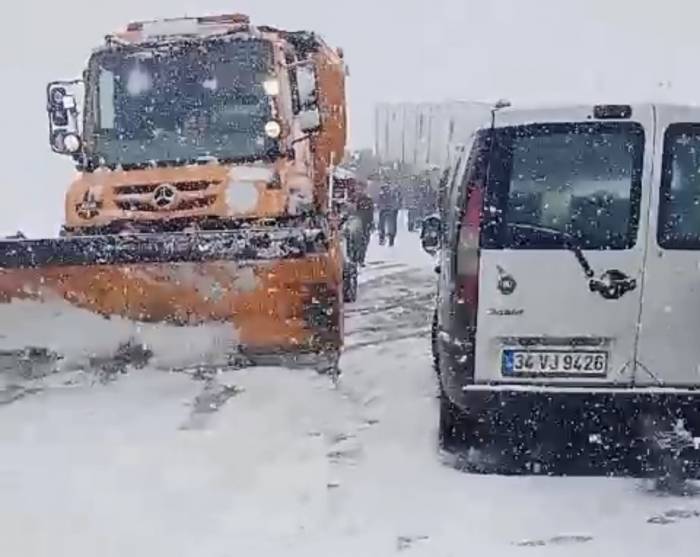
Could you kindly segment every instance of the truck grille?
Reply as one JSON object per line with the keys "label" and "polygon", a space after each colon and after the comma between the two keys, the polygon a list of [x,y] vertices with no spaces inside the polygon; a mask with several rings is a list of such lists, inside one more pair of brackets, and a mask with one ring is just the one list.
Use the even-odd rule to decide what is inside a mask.
{"label": "truck grille", "polygon": [[[144,184],[117,186],[115,188],[115,192],[117,196],[122,195],[135,195],[153,193],[162,183],[156,183],[154,184]],[[181,192],[189,192],[202,191],[207,189],[211,186],[220,183],[220,182],[202,180],[192,181],[175,182],[169,183],[176,189]]]}
{"label": "truck grille", "polygon": [[[183,200],[175,203],[167,209],[170,211],[183,211],[207,207],[214,204],[216,196],[209,195],[204,197],[196,199]],[[161,210],[149,201],[130,200],[126,201],[115,201],[116,206],[121,210],[132,211],[156,212]]]}
{"label": "truck grille", "polygon": [[167,182],[176,192],[172,203],[164,205],[156,203],[156,191],[167,183],[143,184],[134,184],[114,187],[115,199],[115,204],[118,209],[128,211],[151,212],[174,212],[205,208],[214,204],[217,196],[210,190],[221,182],[202,180],[194,181]]}

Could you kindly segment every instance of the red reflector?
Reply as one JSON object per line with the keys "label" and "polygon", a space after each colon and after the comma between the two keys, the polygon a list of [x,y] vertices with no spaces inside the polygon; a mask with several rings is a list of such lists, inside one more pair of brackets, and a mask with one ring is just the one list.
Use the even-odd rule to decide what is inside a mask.
{"label": "red reflector", "polygon": [[464,305],[473,311],[469,313],[475,314],[478,303],[479,284],[478,273],[473,275],[465,275],[460,277],[458,296],[458,303]]}
{"label": "red reflector", "polygon": [[460,290],[459,295],[459,302],[475,310],[478,300],[479,280],[479,241],[481,216],[483,201],[483,192],[480,184],[469,185],[467,192],[468,197],[467,204],[461,225],[457,253],[457,273]]}
{"label": "red reflector", "polygon": [[483,194],[481,185],[476,184],[469,187],[468,190],[468,197],[467,206],[465,214],[464,224],[470,228],[475,229],[478,231],[480,227],[481,215],[483,200]]}

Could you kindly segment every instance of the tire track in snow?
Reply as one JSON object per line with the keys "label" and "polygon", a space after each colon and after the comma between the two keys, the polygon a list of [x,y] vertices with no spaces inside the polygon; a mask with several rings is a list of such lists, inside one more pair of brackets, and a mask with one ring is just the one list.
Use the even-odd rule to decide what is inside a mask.
{"label": "tire track in snow", "polygon": [[346,309],[346,352],[409,338],[425,338],[430,332],[432,306],[435,294],[435,275],[429,270],[400,265],[400,270],[394,270],[387,274],[371,278],[361,285],[357,302]]}

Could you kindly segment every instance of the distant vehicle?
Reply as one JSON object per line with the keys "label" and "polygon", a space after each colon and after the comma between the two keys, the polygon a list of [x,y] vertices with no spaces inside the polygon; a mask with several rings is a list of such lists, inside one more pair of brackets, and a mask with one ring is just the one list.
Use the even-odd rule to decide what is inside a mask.
{"label": "distant vehicle", "polygon": [[419,173],[437,166],[441,168],[449,164],[451,147],[456,143],[461,143],[489,119],[490,104],[482,102],[448,101],[433,103],[414,103],[410,102],[380,103],[375,106],[374,123],[374,148],[377,159],[383,166],[399,168],[408,173]]}
{"label": "distant vehicle", "polygon": [[[699,264],[700,244],[700,109],[661,105],[602,105],[494,112],[493,125],[477,130],[450,170],[440,216],[427,217],[422,226],[423,247],[430,253],[439,254],[439,281],[432,342],[441,393],[439,435],[443,448],[473,447],[487,450],[502,441],[510,451],[499,463],[520,469],[529,461],[547,462],[556,456],[596,455],[611,464],[617,451],[640,456],[641,468],[625,468],[629,474],[644,474],[661,466],[660,451],[673,445],[677,465],[689,470],[696,466],[700,444],[700,310]],[[551,450],[552,439],[563,439],[563,446]]]}

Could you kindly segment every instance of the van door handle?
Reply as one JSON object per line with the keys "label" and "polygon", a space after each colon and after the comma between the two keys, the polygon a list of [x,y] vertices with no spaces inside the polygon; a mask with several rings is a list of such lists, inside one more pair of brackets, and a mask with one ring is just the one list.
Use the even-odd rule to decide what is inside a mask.
{"label": "van door handle", "polygon": [[636,289],[637,285],[636,279],[630,277],[623,272],[616,269],[612,269],[607,271],[599,278],[590,279],[589,286],[591,292],[598,292],[604,299],[613,300],[618,299],[628,292]]}

